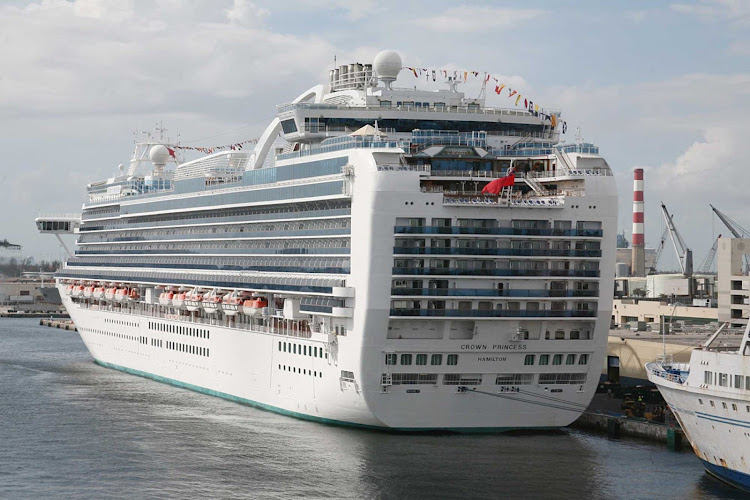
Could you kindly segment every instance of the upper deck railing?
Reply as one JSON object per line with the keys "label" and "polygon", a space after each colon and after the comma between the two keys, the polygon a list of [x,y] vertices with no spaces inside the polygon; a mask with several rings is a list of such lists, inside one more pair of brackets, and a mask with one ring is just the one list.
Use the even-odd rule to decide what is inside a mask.
{"label": "upper deck railing", "polygon": [[520,111],[512,109],[502,108],[495,108],[472,106],[414,106],[410,105],[392,106],[356,106],[340,105],[321,103],[288,103],[278,106],[278,112],[279,114],[299,109],[324,110],[346,110],[353,111],[357,110],[366,111],[386,111],[391,110],[430,113],[452,113],[478,115],[494,115],[532,117],[534,116],[527,111]]}

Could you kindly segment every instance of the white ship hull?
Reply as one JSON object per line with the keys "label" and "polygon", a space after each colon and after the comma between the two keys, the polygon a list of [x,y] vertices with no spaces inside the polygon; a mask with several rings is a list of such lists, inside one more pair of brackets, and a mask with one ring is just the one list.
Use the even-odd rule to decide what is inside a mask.
{"label": "white ship hull", "polygon": [[747,358],[735,352],[718,352],[703,350],[696,350],[692,353],[688,377],[681,380],[665,378],[657,363],[647,363],[648,379],[656,385],[678,420],[695,453],[710,474],[737,487],[750,491],[750,395],[747,385],[750,381]]}
{"label": "white ship hull", "polygon": [[[328,336],[314,335],[310,340],[199,323],[140,316],[101,309],[80,308],[66,296],[64,302],[83,340],[96,362],[103,366],[279,413],[321,422],[408,431],[444,430],[449,431],[493,432],[521,429],[562,427],[572,423],[589,402],[598,380],[592,375],[584,387],[567,388],[556,398],[546,390],[532,386],[529,391],[538,392],[539,398],[500,392],[491,379],[477,390],[498,395],[458,391],[457,386],[433,385],[403,386],[403,390],[386,392],[377,387],[363,388],[359,383],[342,380],[338,357],[359,357],[359,345],[349,346],[346,338],[340,338],[338,352],[327,359],[282,352],[277,348],[280,341],[324,349]],[[149,329],[149,322],[174,327],[198,328],[209,332],[207,339]],[[171,342],[208,349],[209,357],[154,346],[153,341],[162,343]],[[525,350],[520,353],[502,353],[507,362],[522,364]],[[602,361],[598,355],[589,366],[598,366]],[[544,411],[540,411],[540,406],[519,400],[542,402]],[[378,379],[380,372],[371,374],[365,378]],[[381,364],[380,355],[369,364]],[[527,348],[534,349],[533,341]]]}

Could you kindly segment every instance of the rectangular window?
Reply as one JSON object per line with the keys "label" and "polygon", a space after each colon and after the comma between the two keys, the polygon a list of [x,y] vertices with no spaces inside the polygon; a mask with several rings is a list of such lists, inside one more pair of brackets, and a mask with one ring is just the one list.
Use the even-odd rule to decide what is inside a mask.
{"label": "rectangular window", "polygon": [[734,378],[734,387],[738,389],[743,389],[744,387],[743,388],[744,377],[741,375],[735,375]]}
{"label": "rectangular window", "polygon": [[442,354],[432,354],[431,357],[431,365],[441,365],[442,363]]}
{"label": "rectangular window", "polygon": [[412,355],[410,354],[401,354],[400,363],[402,365],[411,365],[412,363]]}
{"label": "rectangular window", "polygon": [[532,383],[534,375],[532,374],[498,374],[496,378],[496,385],[500,385],[504,386],[511,385],[527,385]]}
{"label": "rectangular window", "polygon": [[443,385],[480,385],[482,380],[482,374],[445,374],[443,380]]}
{"label": "rectangular window", "polygon": [[712,372],[708,371],[704,371],[704,384],[708,385],[712,384]]}
{"label": "rectangular window", "polygon": [[561,365],[562,363],[562,354],[556,354],[553,356],[553,360],[552,364],[555,365]]}
{"label": "rectangular window", "polygon": [[737,411],[737,405],[734,403],[732,403],[732,407],[733,411]]}
{"label": "rectangular window", "polygon": [[[390,375],[390,379],[391,385],[423,385],[428,384],[433,385],[437,385],[437,374],[395,373]],[[388,380],[388,374],[382,374],[382,384],[385,385]]]}
{"label": "rectangular window", "polygon": [[417,354],[416,357],[416,365],[426,365],[427,363],[427,355],[425,354]]}
{"label": "rectangular window", "polygon": [[449,354],[447,357],[447,365],[457,365],[458,357],[458,355],[456,354]]}
{"label": "rectangular window", "polygon": [[581,354],[579,357],[578,365],[585,365],[589,362],[588,361],[589,354]]}
{"label": "rectangular window", "polygon": [[566,365],[571,365],[575,364],[575,359],[576,355],[574,354],[568,354],[566,358]]}
{"label": "rectangular window", "polygon": [[396,365],[397,363],[397,355],[392,353],[389,353],[385,355],[385,364],[388,365]]}
{"label": "rectangular window", "polygon": [[728,374],[724,373],[720,373],[719,376],[719,386],[726,387],[728,386]]}
{"label": "rectangular window", "polygon": [[549,363],[549,355],[547,354],[541,354],[539,358],[539,365],[548,365]]}
{"label": "rectangular window", "polygon": [[527,354],[525,357],[524,361],[524,365],[534,365],[535,359],[535,355],[531,354]]}

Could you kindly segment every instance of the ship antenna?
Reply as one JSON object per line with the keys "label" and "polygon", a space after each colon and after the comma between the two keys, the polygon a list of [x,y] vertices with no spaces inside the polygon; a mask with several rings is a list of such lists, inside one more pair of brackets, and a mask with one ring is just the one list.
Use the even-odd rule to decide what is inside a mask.
{"label": "ship antenna", "polygon": [[487,79],[486,72],[484,78],[483,76],[483,81],[478,97],[478,99],[485,99],[486,97],[486,93]]}

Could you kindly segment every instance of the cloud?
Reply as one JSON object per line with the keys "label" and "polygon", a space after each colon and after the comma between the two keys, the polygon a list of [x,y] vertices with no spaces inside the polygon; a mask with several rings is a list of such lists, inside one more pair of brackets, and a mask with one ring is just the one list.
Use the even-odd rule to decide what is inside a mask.
{"label": "cloud", "polygon": [[413,23],[419,26],[434,31],[446,33],[473,33],[489,31],[500,28],[511,28],[546,14],[545,10],[471,6],[462,6],[448,9],[437,15],[431,17],[419,18]]}
{"label": "cloud", "polygon": [[670,8],[675,11],[681,13],[695,16],[707,20],[727,20],[734,24],[745,24],[750,23],[750,3],[745,0],[700,0],[699,2],[691,4],[671,4]]}
{"label": "cloud", "polygon": [[649,245],[658,242],[662,229],[658,203],[663,200],[675,216],[675,221],[699,260],[713,243],[710,232],[713,226],[721,233],[721,225],[713,220],[708,204],[713,203],[746,224],[747,187],[750,183],[750,172],[744,162],[746,138],[746,116],[750,115],[750,73],[725,75],[691,74],[659,81],[602,87],[575,87],[547,90],[546,100],[561,105],[570,130],[582,124],[585,139],[595,142],[615,172],[620,196],[620,228],[630,232],[632,189],[632,169],[638,167],[646,169],[646,238]]}
{"label": "cloud", "polygon": [[139,20],[123,25],[122,21],[134,15],[132,3],[107,2],[102,0],[78,0],[74,2],[46,0],[22,8],[0,4],[0,31],[3,41],[3,67],[0,71],[0,112],[12,116],[33,114],[44,115],[67,113],[152,112],[156,109],[172,110],[189,105],[197,93],[225,99],[242,98],[277,87],[277,82],[294,74],[309,81],[317,81],[334,50],[330,43],[317,36],[299,36],[276,33],[263,25],[268,12],[245,0],[226,2],[228,8],[207,12],[199,6],[196,10],[179,8],[168,0],[147,3],[138,14]]}

